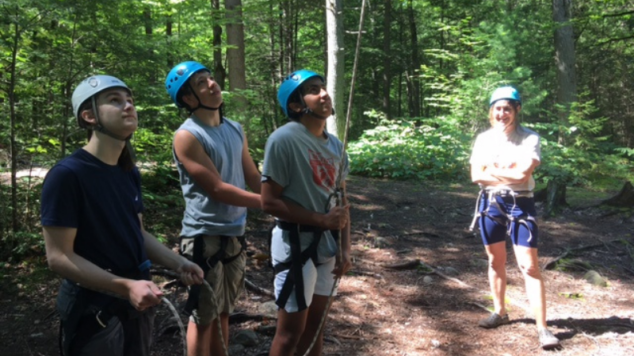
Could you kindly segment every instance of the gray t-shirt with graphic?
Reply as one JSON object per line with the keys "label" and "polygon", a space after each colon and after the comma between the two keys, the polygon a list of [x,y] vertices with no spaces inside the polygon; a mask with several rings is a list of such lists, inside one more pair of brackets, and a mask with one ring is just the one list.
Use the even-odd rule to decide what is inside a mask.
{"label": "gray t-shirt with graphic", "polygon": [[[178,158],[175,152],[173,152],[174,157],[179,174],[181,186],[186,205],[182,223],[181,237],[193,237],[200,234],[205,235],[212,235],[241,236],[245,233],[246,215],[246,208],[225,204],[214,200],[194,181]],[[215,127],[209,126],[192,116],[183,123],[177,131],[184,130],[188,131],[199,141],[217,169],[223,182],[245,189],[245,180],[242,162],[242,154],[244,139],[242,128],[237,122],[224,118],[222,123]]]}
{"label": "gray t-shirt with graphic", "polygon": [[[343,150],[343,144],[334,136],[325,132],[324,137],[319,138],[310,133],[303,124],[296,122],[289,122],[275,131],[268,139],[266,144],[262,178],[263,182],[269,179],[283,187],[282,197],[309,210],[321,213],[325,213],[337,203],[331,195],[335,190],[340,167]],[[320,260],[331,258],[336,254],[338,246],[330,231],[326,231],[323,235],[318,248]],[[273,256],[274,263],[287,261],[290,257],[288,248],[274,250]],[[303,251],[312,241],[313,232],[301,233],[301,247]],[[347,156],[344,163],[344,172],[340,180],[344,180],[348,170]],[[288,231],[283,234],[283,243],[288,247]]]}

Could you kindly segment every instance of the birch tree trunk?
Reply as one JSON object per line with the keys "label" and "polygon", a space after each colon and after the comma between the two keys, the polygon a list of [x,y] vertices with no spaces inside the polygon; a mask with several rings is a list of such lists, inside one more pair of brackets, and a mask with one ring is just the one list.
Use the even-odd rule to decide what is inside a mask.
{"label": "birch tree trunk", "polygon": [[343,31],[342,0],[326,0],[327,50],[328,55],[327,66],[327,89],[332,99],[335,112],[327,121],[327,131],[343,140],[345,128],[345,118],[344,95],[345,75],[343,39]]}

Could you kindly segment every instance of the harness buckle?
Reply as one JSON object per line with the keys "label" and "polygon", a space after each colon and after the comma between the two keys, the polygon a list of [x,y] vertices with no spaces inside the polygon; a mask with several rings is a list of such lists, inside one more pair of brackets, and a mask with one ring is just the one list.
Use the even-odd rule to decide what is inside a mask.
{"label": "harness buckle", "polygon": [[106,328],[107,326],[100,318],[102,311],[103,310],[99,310],[95,316],[95,318],[98,323],[102,328]]}

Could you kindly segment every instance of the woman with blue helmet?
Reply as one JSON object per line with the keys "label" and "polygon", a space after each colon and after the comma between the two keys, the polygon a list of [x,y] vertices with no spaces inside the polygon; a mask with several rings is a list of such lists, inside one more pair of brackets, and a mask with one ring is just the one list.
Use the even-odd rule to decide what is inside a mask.
{"label": "woman with blue helmet", "polygon": [[[181,187],[186,204],[182,222],[180,252],[204,268],[207,284],[190,288],[186,310],[191,313],[187,334],[189,355],[207,356],[224,354],[224,348],[228,343],[229,330],[228,317],[244,287],[245,267],[245,245],[246,208],[261,208],[260,194],[260,175],[250,155],[247,140],[240,124],[222,116],[223,99],[221,89],[207,68],[198,62],[189,61],[178,64],[166,76],[165,87],[170,97],[177,107],[187,109],[190,116],[175,132],[173,144],[173,154],[179,174]],[[247,184],[252,192],[246,190]]]}
{"label": "woman with blue helmet", "polygon": [[[347,172],[347,167],[339,167],[344,145],[337,138],[325,131],[326,119],[333,114],[332,102],[325,88],[323,77],[314,72],[304,69],[294,72],[285,78],[278,91],[278,100],[283,112],[291,121],[276,130],[266,142],[262,181],[262,206],[264,211],[275,216],[276,222],[271,235],[271,258],[276,273],[274,283],[278,316],[276,332],[270,351],[270,356],[295,355],[304,355],[315,337],[316,341],[309,355],[321,355],[323,339],[323,328],[319,330],[321,319],[327,310],[329,296],[334,286],[335,276],[341,276],[350,269],[349,206],[343,193],[343,206],[338,206],[332,197],[337,187],[336,181],[340,168]],[[341,238],[342,250],[339,254],[337,238]]]}
{"label": "woman with blue helmet", "polygon": [[559,340],[547,329],[544,285],[538,262],[538,230],[533,193],[535,182],[532,175],[534,170],[540,163],[539,134],[520,125],[518,117],[522,104],[519,92],[511,86],[502,86],[493,92],[489,102],[489,119],[491,128],[477,136],[470,160],[472,181],[480,186],[481,190],[472,227],[478,222],[489,263],[488,274],[494,305],[494,312],[487,318],[479,322],[479,326],[485,328],[494,328],[510,322],[505,306],[506,276],[506,237],[510,236],[519,267],[525,279],[526,292],[535,316],[539,339],[542,348],[551,349],[559,346]]}

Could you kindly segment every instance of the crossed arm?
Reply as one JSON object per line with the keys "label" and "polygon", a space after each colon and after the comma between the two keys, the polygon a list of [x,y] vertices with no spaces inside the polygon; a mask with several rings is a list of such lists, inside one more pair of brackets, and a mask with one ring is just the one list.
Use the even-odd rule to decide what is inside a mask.
{"label": "crossed arm", "polygon": [[494,165],[490,165],[475,163],[471,165],[471,177],[473,182],[486,186],[490,186],[514,184],[520,184],[526,182],[531,176],[535,168],[540,164],[539,160],[532,158],[519,159],[512,167],[497,167]]}

